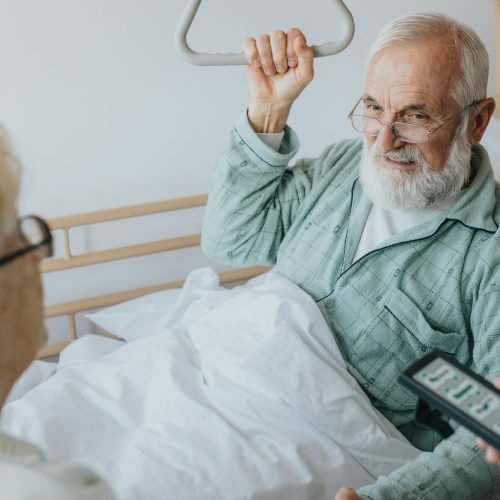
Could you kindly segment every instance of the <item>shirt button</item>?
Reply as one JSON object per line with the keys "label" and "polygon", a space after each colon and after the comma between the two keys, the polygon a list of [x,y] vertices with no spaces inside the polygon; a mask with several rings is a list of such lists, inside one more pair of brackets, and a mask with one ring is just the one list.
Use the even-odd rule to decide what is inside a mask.
{"label": "shirt button", "polygon": [[334,300],[332,299],[327,299],[325,302],[325,307],[328,309],[332,308],[334,304]]}

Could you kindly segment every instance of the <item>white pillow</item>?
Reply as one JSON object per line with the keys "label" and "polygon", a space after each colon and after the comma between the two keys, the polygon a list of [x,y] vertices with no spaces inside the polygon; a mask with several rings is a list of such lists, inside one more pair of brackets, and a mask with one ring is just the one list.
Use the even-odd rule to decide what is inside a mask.
{"label": "white pillow", "polygon": [[164,317],[173,309],[182,289],[171,289],[158,292],[124,302],[111,307],[100,310],[96,312],[86,314],[87,318],[99,327],[112,334],[120,338],[130,341],[134,340],[139,337],[140,332],[146,329],[152,333],[161,331],[164,325]]}
{"label": "white pillow", "polygon": [[493,169],[496,181],[500,182],[500,117],[494,117],[491,121],[486,131],[481,143],[485,148],[489,154]]}
{"label": "white pillow", "polygon": [[166,328],[176,327],[176,321],[180,321],[183,310],[189,305],[183,301],[183,295],[189,294],[193,289],[201,293],[205,290],[217,290],[222,288],[219,284],[219,276],[212,268],[201,268],[191,272],[186,279],[183,289],[172,289],[154,293],[128,301],[119,304],[93,313],[86,314],[87,318],[99,327],[116,336],[130,342],[148,336],[152,336],[164,332]]}
{"label": "white pillow", "polygon": [[99,359],[121,347],[124,343],[123,341],[109,338],[99,335],[90,335],[84,335],[72,343],[61,352],[56,370],[59,370],[73,363],[89,362]]}

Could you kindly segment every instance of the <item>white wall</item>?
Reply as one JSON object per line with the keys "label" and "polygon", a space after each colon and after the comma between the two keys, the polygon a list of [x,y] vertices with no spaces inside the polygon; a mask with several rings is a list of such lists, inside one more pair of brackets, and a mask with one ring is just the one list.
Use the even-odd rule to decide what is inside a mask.
{"label": "white wall", "polygon": [[[181,61],[173,46],[173,32],[186,2],[181,0],[0,0],[0,121],[6,125],[25,167],[20,212],[34,212],[50,217],[206,192],[211,169],[235,119],[245,109],[247,94],[245,67],[193,67]],[[364,58],[370,43],[383,24],[398,15],[430,10],[445,12],[471,25],[482,37],[494,61],[494,1],[446,0],[345,0],[356,20],[356,36],[350,47],[339,55],[317,60],[315,79],[295,107],[290,122],[302,140],[301,155],[316,155],[327,143],[354,134],[345,116],[361,92]],[[204,0],[189,38],[194,48],[210,51],[239,51],[241,37],[278,28],[302,27],[313,44],[335,38],[335,8],[331,0],[250,0]],[[195,249],[167,258],[140,259],[113,267],[98,290],[104,292],[180,277],[194,261],[207,262]],[[46,278],[48,303],[72,299],[90,292],[92,280],[102,272],[86,272],[80,285],[75,286],[75,279],[54,275]],[[202,211],[196,209],[188,216],[178,220],[175,229],[166,233],[198,230]],[[167,223],[161,218],[143,225],[143,237],[163,233]],[[130,224],[114,229],[112,240],[136,241]],[[83,248],[96,249],[96,232],[81,234]]]}

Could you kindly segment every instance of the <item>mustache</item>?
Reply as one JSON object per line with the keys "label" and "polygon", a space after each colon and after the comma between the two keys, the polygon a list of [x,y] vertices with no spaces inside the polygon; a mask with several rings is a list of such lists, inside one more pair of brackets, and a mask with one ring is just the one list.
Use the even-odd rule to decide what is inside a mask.
{"label": "mustache", "polygon": [[421,151],[417,147],[410,145],[406,145],[398,149],[392,150],[386,153],[380,153],[376,150],[371,152],[371,157],[375,160],[383,158],[393,161],[404,163],[413,163],[417,164],[421,168],[426,168],[426,164],[425,159]]}

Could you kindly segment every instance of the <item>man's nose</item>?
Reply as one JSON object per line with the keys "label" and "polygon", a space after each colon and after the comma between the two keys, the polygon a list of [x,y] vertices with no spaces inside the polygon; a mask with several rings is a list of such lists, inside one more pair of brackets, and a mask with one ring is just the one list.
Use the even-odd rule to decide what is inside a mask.
{"label": "man's nose", "polygon": [[395,149],[399,148],[406,143],[400,139],[394,131],[392,126],[388,124],[382,124],[375,141],[376,148],[379,153],[384,154]]}

